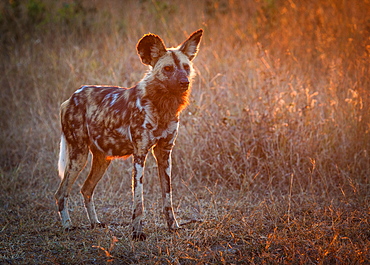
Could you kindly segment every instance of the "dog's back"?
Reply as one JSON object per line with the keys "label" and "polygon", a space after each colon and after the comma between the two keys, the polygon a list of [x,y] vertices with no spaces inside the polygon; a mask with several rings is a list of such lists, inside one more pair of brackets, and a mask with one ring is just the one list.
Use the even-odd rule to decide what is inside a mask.
{"label": "dog's back", "polygon": [[132,154],[133,149],[129,129],[131,121],[131,116],[135,110],[135,100],[137,96],[137,88],[126,89],[121,87],[103,86],[82,86],[65,102],[61,105],[61,120],[63,133],[69,143],[79,142],[83,142],[88,146],[93,145],[108,156],[126,156]]}

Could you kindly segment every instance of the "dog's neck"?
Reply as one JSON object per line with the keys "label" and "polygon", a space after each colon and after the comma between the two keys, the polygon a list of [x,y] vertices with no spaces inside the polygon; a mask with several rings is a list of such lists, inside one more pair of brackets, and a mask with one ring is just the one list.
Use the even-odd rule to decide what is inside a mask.
{"label": "dog's neck", "polygon": [[154,110],[158,112],[159,116],[164,120],[160,122],[166,123],[170,121],[177,120],[181,111],[186,108],[189,102],[190,90],[190,86],[187,91],[175,93],[167,88],[157,80],[153,79],[148,79],[144,78],[141,82],[145,82],[144,86],[138,86],[144,89],[142,96],[142,102],[149,102],[154,108]]}

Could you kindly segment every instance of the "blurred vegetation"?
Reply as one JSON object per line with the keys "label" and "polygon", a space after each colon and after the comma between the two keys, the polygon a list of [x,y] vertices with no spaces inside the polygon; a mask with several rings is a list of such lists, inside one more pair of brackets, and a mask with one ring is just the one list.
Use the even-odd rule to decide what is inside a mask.
{"label": "blurred vegetation", "polygon": [[[301,262],[323,263],[333,261],[355,263],[368,258],[369,248],[369,218],[370,172],[370,1],[364,1],[226,0],[187,1],[147,0],[136,1],[36,0],[7,0],[0,3],[0,84],[0,182],[5,195],[20,192],[20,200],[30,199],[32,192],[48,198],[50,204],[58,182],[56,168],[60,133],[59,107],[81,84],[111,84],[129,87],[139,81],[145,72],[134,47],[143,34],[150,32],[160,35],[168,46],[176,46],[195,30],[202,27],[205,31],[198,57],[194,61],[197,74],[193,84],[191,103],[181,116],[180,132],[173,154],[174,197],[182,198],[190,204],[194,198],[205,207],[211,207],[219,218],[231,221],[213,237],[206,223],[192,243],[191,256],[199,247],[207,261],[222,262],[222,254],[210,257],[201,245],[211,248],[234,233],[242,237],[255,227],[267,240],[251,240],[246,250],[261,263],[284,257],[293,260],[303,251]],[[130,185],[130,161],[115,161],[107,173],[107,181],[98,185],[103,206],[109,200],[118,199],[122,187]],[[323,236],[318,240],[307,230],[303,212],[313,230],[318,226],[325,235],[325,226],[332,220],[341,224],[341,230],[351,242]],[[158,185],[150,176],[155,174],[154,161],[149,157],[146,176],[149,193],[155,194]],[[228,198],[241,194],[233,216],[226,215],[229,208],[223,204],[225,191],[229,191]],[[292,246],[287,243],[292,237],[315,242],[308,247],[293,240]],[[211,193],[212,207],[204,201]],[[364,238],[355,238],[354,233],[362,234]],[[242,222],[246,227],[234,230]],[[194,197],[186,197],[190,189]],[[205,219],[211,218],[204,209]],[[248,213],[257,220],[248,219]],[[236,252],[219,252],[227,255]],[[275,249],[268,248],[275,242]],[[338,230],[332,230],[340,238]]]}

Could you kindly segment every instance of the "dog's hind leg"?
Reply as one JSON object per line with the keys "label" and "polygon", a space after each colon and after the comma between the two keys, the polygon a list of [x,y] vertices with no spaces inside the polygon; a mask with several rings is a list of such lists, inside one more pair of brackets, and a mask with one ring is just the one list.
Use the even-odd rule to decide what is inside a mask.
{"label": "dog's hind leg", "polygon": [[[67,143],[68,142],[63,142],[60,147],[65,149],[61,150],[60,154],[66,157],[60,157],[59,161],[65,161],[65,166],[63,169],[63,163],[59,163],[60,169],[61,170],[60,174],[63,175],[62,180],[58,189],[55,195],[56,201],[58,208],[59,213],[61,218],[63,227],[66,229],[72,229],[72,223],[68,211],[68,197],[73,185],[79,174],[82,170],[86,164],[87,159],[88,155],[88,146],[81,147],[77,147]],[[64,136],[62,136],[62,141],[65,141]]]}
{"label": "dog's hind leg", "polygon": [[104,174],[106,170],[110,163],[110,160],[107,160],[105,155],[101,152],[97,150],[92,149],[92,154],[93,156],[91,168],[90,172],[81,190],[84,200],[85,207],[91,224],[91,227],[100,226],[104,227],[105,225],[98,220],[93,200],[93,196],[94,190],[97,184]]}

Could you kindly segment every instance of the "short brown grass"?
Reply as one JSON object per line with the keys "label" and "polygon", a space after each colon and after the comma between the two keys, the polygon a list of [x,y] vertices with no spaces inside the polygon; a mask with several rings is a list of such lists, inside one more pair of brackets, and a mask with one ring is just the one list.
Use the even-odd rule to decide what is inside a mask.
{"label": "short brown grass", "polygon": [[[0,25],[0,128],[0,263],[9,264],[260,264],[360,264],[370,261],[370,182],[370,38],[370,1],[281,1],[277,0],[235,1],[86,1],[10,0],[1,2]],[[168,46],[175,45],[198,27],[205,30],[200,52],[195,62],[198,75],[194,80],[191,104],[182,114],[180,132],[173,155],[174,202],[179,220],[187,225],[173,233],[167,232],[160,211],[159,189],[153,157],[149,157],[146,169],[145,196],[147,242],[130,241],[131,193],[131,159],[114,161],[96,191],[97,209],[102,221],[109,223],[109,228],[89,230],[79,191],[83,180],[79,179],[74,188],[71,203],[71,216],[80,229],[64,233],[59,222],[53,196],[58,185],[57,160],[60,133],[59,106],[81,84],[107,84],[131,86],[141,78],[145,71],[135,51],[136,42],[145,33],[152,32],[162,36]]]}

